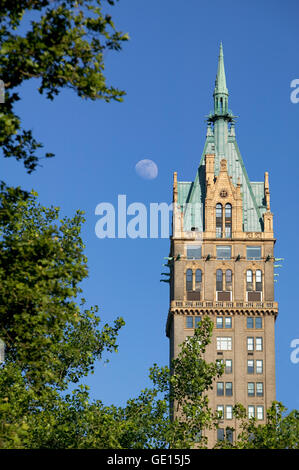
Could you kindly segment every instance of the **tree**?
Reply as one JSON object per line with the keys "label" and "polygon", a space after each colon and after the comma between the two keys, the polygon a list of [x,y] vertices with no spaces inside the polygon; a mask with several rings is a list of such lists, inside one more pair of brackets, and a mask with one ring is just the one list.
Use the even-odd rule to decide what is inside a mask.
{"label": "tree", "polygon": [[95,359],[100,358],[105,350],[113,351],[117,350],[116,338],[119,330],[124,323],[121,318],[116,319],[113,326],[106,324],[100,329],[100,319],[97,315],[98,307],[84,308],[85,301],[77,299],[81,293],[80,283],[88,274],[83,242],[80,235],[83,213],[78,211],[74,217],[59,220],[59,208],[46,208],[37,203],[36,193],[27,194],[18,188],[8,188],[2,183],[0,197],[0,335],[5,344],[5,365],[13,364],[20,372],[27,386],[38,392],[47,386],[64,391],[70,382],[76,383],[79,379],[92,371]]}
{"label": "tree", "polygon": [[[20,99],[19,88],[26,80],[39,79],[39,94],[46,94],[46,98],[52,100],[64,88],[69,88],[75,91],[79,97],[94,100],[103,99],[108,102],[112,100],[122,101],[125,92],[111,86],[107,86],[104,74],[105,65],[104,54],[108,50],[120,51],[123,42],[128,40],[128,34],[117,31],[110,15],[102,11],[103,3],[113,5],[119,0],[59,0],[54,2],[50,0],[20,0],[16,1],[2,0],[0,11],[0,77],[5,87],[5,102],[0,105],[0,143],[4,157],[14,157],[21,160],[29,173],[35,169],[40,158],[38,150],[44,146],[34,138],[31,130],[23,129],[20,117],[15,114],[14,105]],[[53,157],[52,153],[46,152],[45,157]]]}
{"label": "tree", "polygon": [[245,408],[241,404],[237,404],[234,408],[234,413],[237,419],[238,427],[239,431],[235,442],[232,444],[225,442],[218,443],[217,447],[240,449],[299,449],[299,410],[294,410],[287,414],[287,408],[280,402],[275,401],[267,411],[265,424],[258,424],[257,420],[253,417],[248,419]]}

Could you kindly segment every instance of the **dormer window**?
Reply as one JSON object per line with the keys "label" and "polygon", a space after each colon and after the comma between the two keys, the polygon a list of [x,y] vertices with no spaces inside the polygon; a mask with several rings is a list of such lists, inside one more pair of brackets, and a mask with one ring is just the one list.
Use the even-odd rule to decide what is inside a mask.
{"label": "dormer window", "polygon": [[[220,203],[216,203],[216,238],[232,238],[232,206],[229,202],[224,206]],[[227,191],[223,190],[220,192],[220,196],[225,197],[227,196]]]}
{"label": "dormer window", "polygon": [[225,238],[231,238],[232,236],[232,207],[229,203],[225,205]]}
{"label": "dormer window", "polygon": [[222,238],[222,234],[223,216],[223,209],[221,204],[219,203],[217,204],[216,205],[216,238]]}

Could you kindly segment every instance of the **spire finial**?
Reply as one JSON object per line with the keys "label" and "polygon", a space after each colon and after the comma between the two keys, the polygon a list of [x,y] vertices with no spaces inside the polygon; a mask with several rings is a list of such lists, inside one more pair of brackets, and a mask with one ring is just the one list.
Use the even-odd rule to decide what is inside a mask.
{"label": "spire finial", "polygon": [[215,89],[214,94],[220,93],[228,95],[228,91],[226,85],[226,80],[224,64],[223,46],[221,40],[220,45],[220,46],[218,62],[217,77],[216,75]]}

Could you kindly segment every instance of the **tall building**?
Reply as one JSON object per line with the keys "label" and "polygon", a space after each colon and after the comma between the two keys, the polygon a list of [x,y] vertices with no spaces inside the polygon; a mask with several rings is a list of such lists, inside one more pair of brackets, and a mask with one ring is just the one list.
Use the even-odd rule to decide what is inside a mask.
{"label": "tall building", "polygon": [[269,179],[266,171],[262,182],[250,181],[237,143],[235,131],[235,117],[228,107],[228,94],[224,65],[223,50],[221,44],[214,93],[214,111],[209,114],[204,148],[194,181],[179,181],[175,172],[173,183],[173,227],[171,241],[170,256],[173,261],[170,282],[170,306],[166,328],[166,333],[170,341],[170,359],[178,354],[180,344],[194,333],[194,329],[202,316],[207,315],[212,319],[214,326],[212,341],[206,352],[206,360],[210,362],[222,361],[226,369],[209,393],[209,405],[222,416],[219,429],[208,433],[209,446],[213,446],[217,439],[235,439],[229,428],[237,426],[231,410],[235,403],[241,403],[246,407],[249,417],[255,416],[260,423],[265,423],[266,410],[275,398],[275,322],[278,312],[278,304],[274,300],[274,251],[273,216],[270,209]]}

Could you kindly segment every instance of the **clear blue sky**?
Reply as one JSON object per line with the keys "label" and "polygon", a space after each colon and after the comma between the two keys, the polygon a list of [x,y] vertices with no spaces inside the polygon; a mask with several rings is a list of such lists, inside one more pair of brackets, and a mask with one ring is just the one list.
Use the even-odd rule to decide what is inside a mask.
{"label": "clear blue sky", "polygon": [[[172,173],[177,170],[179,179],[188,181],[194,178],[205,140],[205,117],[212,108],[212,96],[217,66],[219,43],[223,41],[230,109],[239,117],[236,127],[238,143],[251,181],[263,181],[264,171],[269,171],[272,209],[277,240],[276,255],[285,258],[276,287],[276,299],[281,305],[276,327],[277,398],[290,408],[299,408],[299,364],[292,364],[290,342],[299,336],[299,316],[297,304],[298,280],[298,236],[299,105],[290,102],[291,80],[299,78],[298,27],[299,4],[297,0],[206,1],[198,0],[129,0],[122,0],[110,10],[117,27],[130,34],[131,39],[120,53],[109,53],[106,57],[108,83],[127,91],[124,103],[83,102],[70,91],[65,91],[52,103],[36,92],[37,82],[29,82],[22,87],[22,100],[16,109],[24,121],[25,128],[32,128],[36,139],[45,143],[45,150],[57,154],[54,159],[44,161],[43,167],[31,175],[27,175],[21,164],[11,160],[1,160],[1,178],[9,184],[37,190],[42,204],[60,206],[64,215],[72,215],[77,208],[85,210],[87,219],[83,232],[90,269],[90,276],[83,284],[84,296],[90,305],[99,304],[102,321],[112,322],[116,316],[122,315],[127,323],[119,335],[119,353],[110,356],[109,365],[98,364],[95,375],[85,380],[91,387],[91,397],[101,399],[107,404],[121,404],[148,385],[148,369],[153,363],[168,364],[168,340],[164,334],[168,308],[168,285],[159,282],[164,256],[168,255],[169,243],[168,239],[100,240],[95,235],[95,206],[102,201],[116,203],[118,194],[126,194],[128,202],[171,202]],[[158,166],[159,172],[157,179],[149,181],[141,179],[134,170],[135,164],[143,158],[153,159]]]}

